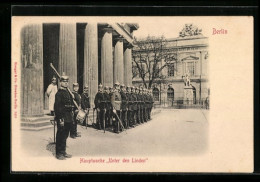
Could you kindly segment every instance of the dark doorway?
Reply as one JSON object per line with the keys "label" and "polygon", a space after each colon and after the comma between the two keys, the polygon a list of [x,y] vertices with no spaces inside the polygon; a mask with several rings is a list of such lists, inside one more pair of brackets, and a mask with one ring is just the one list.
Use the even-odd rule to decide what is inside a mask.
{"label": "dark doorway", "polygon": [[193,91],[193,104],[196,104],[196,89],[193,85],[192,87]]}
{"label": "dark doorway", "polygon": [[77,23],[77,81],[79,85],[79,93],[81,94],[83,91],[83,87],[84,87],[83,83],[84,77],[84,47],[85,31],[86,23]]}
{"label": "dark doorway", "polygon": [[47,89],[49,84],[50,84],[53,77],[54,76],[58,79],[55,75],[51,67],[50,68],[50,64],[51,62],[58,71],[59,61],[59,35],[60,27],[59,23],[49,23],[47,24],[43,24],[43,70],[44,90],[44,99],[45,97],[45,93]]}

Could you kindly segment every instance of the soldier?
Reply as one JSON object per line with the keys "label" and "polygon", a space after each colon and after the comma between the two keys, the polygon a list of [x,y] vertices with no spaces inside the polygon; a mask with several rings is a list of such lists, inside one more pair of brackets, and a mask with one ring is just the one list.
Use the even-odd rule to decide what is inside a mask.
{"label": "soldier", "polygon": [[128,128],[129,126],[132,127],[133,127],[132,122],[132,104],[133,106],[132,102],[131,89],[130,85],[129,87],[128,85],[126,89],[126,94],[128,102],[127,115]]}
{"label": "soldier", "polygon": [[97,117],[96,128],[98,129],[102,129],[103,127],[105,110],[105,100],[103,92],[103,87],[101,83],[98,87],[98,92],[95,97],[94,101],[95,107],[94,109],[98,110],[97,111]]}
{"label": "soldier", "polygon": [[119,133],[119,127],[120,123],[119,122],[121,121],[119,121],[121,113],[121,101],[122,103],[121,95],[119,91],[120,84],[117,81],[114,85],[114,93],[112,95],[111,99],[111,103],[113,108],[113,112],[115,120],[116,121],[112,124],[114,125],[113,129],[115,133]]}
{"label": "soldier", "polygon": [[72,155],[66,153],[66,141],[68,137],[69,133],[70,130],[74,121],[73,114],[74,106],[72,97],[68,91],[69,90],[67,90],[69,77],[67,76],[61,76],[60,82],[60,86],[61,86],[55,96],[54,110],[55,112],[55,119],[57,123],[56,144],[56,158],[60,160],[65,160],[63,159],[72,157]]}
{"label": "soldier", "polygon": [[[78,120],[77,122],[76,117],[78,113],[78,111],[76,107],[74,109],[74,121],[72,127],[70,131],[70,137],[74,139],[77,137],[81,137],[77,131],[77,124]],[[80,94],[78,94],[79,87],[78,83],[73,83],[73,90],[72,92],[74,96],[74,99],[79,107],[81,107],[81,98]]]}
{"label": "soldier", "polygon": [[109,87],[109,91],[110,101],[110,107],[111,105],[109,113],[110,122],[109,120],[109,126],[112,126],[113,124],[113,120],[112,122],[113,118],[113,108],[111,102],[111,98],[114,92],[114,91],[113,87]]}
{"label": "soldier", "polygon": [[86,126],[87,128],[88,123],[86,123],[86,121],[88,118],[90,108],[90,104],[88,92],[88,85],[85,85],[84,90],[83,88],[83,92],[81,96],[81,106],[85,113],[86,113],[86,117],[83,122],[83,126]]}
{"label": "soldier", "polygon": [[105,125],[108,127],[110,127],[110,123],[111,115],[112,114],[111,111],[112,110],[111,99],[109,88],[108,86],[105,86],[104,97],[106,105],[105,106],[106,110],[105,117]]}
{"label": "soldier", "polygon": [[140,120],[140,103],[139,88],[137,87],[135,88],[136,102],[136,115],[135,113],[136,117],[136,121],[138,125],[139,124],[141,123]]}
{"label": "soldier", "polygon": [[143,118],[144,116],[144,122],[147,122],[147,99],[146,90],[144,87],[143,91],[144,103],[144,113]]}
{"label": "soldier", "polygon": [[149,103],[148,112],[148,120],[151,120],[151,114],[152,102],[151,93],[149,89],[148,91],[148,99]]}
{"label": "soldier", "polygon": [[122,109],[121,116],[122,119],[121,119],[125,128],[129,127],[128,126],[127,117],[128,104],[128,100],[126,92],[126,88],[124,84],[121,85],[121,90],[120,92],[122,101],[121,108]]}
{"label": "soldier", "polygon": [[134,127],[136,124],[136,118],[137,104],[137,100],[135,92],[135,88],[133,85],[131,88],[131,94],[132,108],[132,114],[131,118],[133,123],[132,123]]}
{"label": "soldier", "polygon": [[139,102],[140,107],[139,105],[140,109],[140,114],[139,112],[140,116],[140,122],[143,123],[144,123],[143,116],[143,110],[144,106],[143,108],[144,105],[143,100],[144,102],[143,97],[143,90],[142,92],[143,88],[144,87],[140,87],[139,90],[139,100],[140,104]]}

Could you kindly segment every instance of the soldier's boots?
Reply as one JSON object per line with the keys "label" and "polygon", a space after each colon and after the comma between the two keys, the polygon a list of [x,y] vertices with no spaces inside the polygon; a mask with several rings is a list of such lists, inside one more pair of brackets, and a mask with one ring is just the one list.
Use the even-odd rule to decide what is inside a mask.
{"label": "soldier's boots", "polygon": [[73,156],[71,154],[65,153],[62,155],[66,158],[71,158]]}
{"label": "soldier's boots", "polygon": [[58,160],[66,160],[66,157],[65,156],[61,154],[57,154],[56,157]]}

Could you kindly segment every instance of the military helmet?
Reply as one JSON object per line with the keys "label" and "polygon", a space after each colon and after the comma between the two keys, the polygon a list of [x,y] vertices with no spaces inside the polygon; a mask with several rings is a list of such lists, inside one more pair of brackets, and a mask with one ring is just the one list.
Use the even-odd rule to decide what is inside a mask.
{"label": "military helmet", "polygon": [[119,81],[115,82],[115,84],[113,85],[118,86],[121,84],[118,82]]}
{"label": "military helmet", "polygon": [[127,87],[123,84],[122,83],[120,87],[122,88],[124,88]]}
{"label": "military helmet", "polygon": [[79,84],[75,82],[74,84],[73,82],[73,87],[78,87],[79,85]]}
{"label": "military helmet", "polygon": [[84,89],[88,89],[89,88],[87,84],[86,86],[85,84]]}
{"label": "military helmet", "polygon": [[103,85],[100,83],[98,86],[98,88],[103,88]]}
{"label": "military helmet", "polygon": [[109,90],[109,87],[107,86],[104,87],[105,90]]}
{"label": "military helmet", "polygon": [[69,79],[69,77],[65,75],[61,76],[60,82],[61,81],[68,81]]}

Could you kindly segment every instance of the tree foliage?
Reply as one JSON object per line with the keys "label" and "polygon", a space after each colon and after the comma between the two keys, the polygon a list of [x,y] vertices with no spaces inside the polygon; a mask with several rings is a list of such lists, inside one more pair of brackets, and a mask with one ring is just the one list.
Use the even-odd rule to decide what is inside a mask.
{"label": "tree foliage", "polygon": [[164,36],[158,37],[153,37],[149,36],[145,38],[137,40],[135,37],[134,42],[135,46],[133,50],[133,78],[137,77],[139,75],[142,80],[143,84],[146,88],[151,88],[153,83],[157,80],[160,80],[165,79],[165,75],[162,74],[162,70],[166,68],[169,64],[174,62],[177,60],[176,55],[171,49],[168,44],[168,42],[165,38]]}

